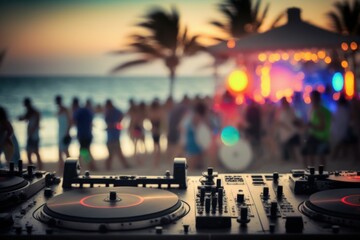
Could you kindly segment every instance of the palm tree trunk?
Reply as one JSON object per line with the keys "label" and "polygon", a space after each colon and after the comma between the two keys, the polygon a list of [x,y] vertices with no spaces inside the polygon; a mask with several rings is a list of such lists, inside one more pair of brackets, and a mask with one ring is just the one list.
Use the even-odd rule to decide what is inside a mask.
{"label": "palm tree trunk", "polygon": [[169,78],[170,82],[169,89],[169,97],[173,98],[174,85],[175,77],[175,69],[170,69],[170,73]]}

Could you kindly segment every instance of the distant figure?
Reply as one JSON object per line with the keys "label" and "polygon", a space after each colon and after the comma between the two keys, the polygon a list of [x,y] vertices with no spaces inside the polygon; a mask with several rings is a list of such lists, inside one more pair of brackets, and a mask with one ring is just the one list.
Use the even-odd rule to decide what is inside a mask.
{"label": "distant figure", "polygon": [[74,113],[73,119],[77,129],[77,136],[80,146],[80,155],[81,159],[85,161],[89,166],[90,170],[95,170],[95,163],[91,153],[90,148],[93,136],[92,135],[92,129],[93,113],[86,107],[79,107]]}
{"label": "distant figure", "polygon": [[8,118],[5,108],[4,108],[0,106],[0,157],[2,153],[3,152],[5,156],[5,160],[8,162],[13,162],[16,164],[20,158],[19,148],[17,140],[14,133],[13,128]]}
{"label": "distant figure", "polygon": [[120,140],[120,135],[122,127],[121,122],[124,116],[122,112],[114,106],[111,100],[106,100],[104,116],[107,126],[106,130],[107,134],[107,145],[109,156],[106,162],[106,169],[110,171],[113,157],[118,157],[122,164],[125,168],[129,168],[129,165],[124,156],[121,149]]}
{"label": "distant figure", "polygon": [[25,115],[19,116],[19,120],[24,120],[28,122],[27,133],[27,145],[26,143],[27,156],[29,164],[33,164],[32,158],[32,154],[36,154],[35,155],[37,159],[38,168],[42,170],[42,163],[41,158],[39,152],[39,145],[40,137],[39,139],[40,119],[40,114],[38,110],[37,110],[32,106],[30,98],[25,98],[23,102],[24,105],[26,109]]}
{"label": "distant figure", "polygon": [[197,140],[196,132],[201,123],[207,125],[207,108],[205,104],[201,103],[197,103],[193,108],[192,114],[186,124],[185,131],[185,148],[186,154],[188,161],[189,168],[194,169],[196,168],[199,169],[203,167],[203,161],[204,149],[202,149]]}
{"label": "distant figure", "polygon": [[252,145],[256,146],[260,145],[261,141],[262,132],[262,128],[261,121],[262,123],[261,116],[261,110],[259,106],[254,100],[250,99],[249,100],[250,102],[247,108],[245,113],[245,117],[247,124],[246,130],[245,131],[247,136],[249,140]]}
{"label": "distant figure", "polygon": [[315,162],[315,157],[318,156],[320,157],[320,163],[325,165],[326,161],[326,155],[330,153],[330,146],[329,142],[331,122],[331,115],[330,111],[321,104],[321,93],[317,91],[312,91],[310,96],[312,108],[309,117],[309,122],[307,128],[307,136],[303,147],[302,152],[304,159],[304,163],[305,167],[310,166],[314,166]]}
{"label": "distant figure", "polygon": [[154,146],[154,165],[155,167],[159,166],[161,153],[160,145],[161,129],[163,117],[163,112],[158,99],[154,99],[150,106],[149,113],[149,119],[152,125],[152,129],[151,130]]}
{"label": "distant figure", "polygon": [[282,150],[282,154],[283,160],[287,161],[289,160],[292,155],[296,160],[298,156],[295,150],[296,146],[300,146],[300,136],[297,123],[298,121],[294,109],[290,105],[286,98],[284,96],[281,100],[281,105],[278,113],[277,120],[278,131]]}
{"label": "distant figure", "polygon": [[173,160],[173,158],[181,155],[183,151],[181,148],[181,144],[180,140],[181,136],[181,124],[183,121],[183,119],[187,113],[190,109],[190,99],[186,96],[184,96],[183,100],[178,104],[177,104],[171,109],[169,113],[168,124],[168,131],[167,135],[168,145],[167,149],[168,153],[168,158],[172,160]]}
{"label": "distant figure", "polygon": [[67,158],[70,156],[68,148],[71,141],[70,131],[71,125],[71,119],[69,111],[63,104],[62,100],[62,96],[58,95],[55,98],[55,104],[57,105],[58,109],[57,113],[58,125],[58,144],[59,150],[58,148],[59,164],[59,170],[63,169],[64,161],[63,154]]}
{"label": "distant figure", "polygon": [[337,108],[332,117],[331,126],[331,138],[330,142],[333,148],[332,157],[334,159],[338,157],[340,152],[343,151],[343,154],[347,149],[348,145],[352,145],[353,140],[356,138],[352,128],[351,129],[350,122],[351,116],[350,107],[344,95],[341,95],[337,103]]}
{"label": "distant figure", "polygon": [[145,131],[143,127],[143,124],[146,117],[146,106],[144,102],[142,102],[138,105],[134,105],[131,109],[130,107],[128,114],[130,116],[129,133],[134,145],[134,156],[136,160],[138,165],[142,165],[142,160],[139,154],[138,144],[141,142],[145,149]]}

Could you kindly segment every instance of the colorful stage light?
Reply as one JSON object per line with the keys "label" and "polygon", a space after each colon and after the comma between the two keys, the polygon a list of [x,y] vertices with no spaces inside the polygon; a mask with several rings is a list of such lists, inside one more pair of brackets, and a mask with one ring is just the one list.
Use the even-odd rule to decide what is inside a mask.
{"label": "colorful stage light", "polygon": [[342,90],[344,86],[344,80],[343,76],[340,72],[336,72],[333,76],[332,81],[332,85],[334,90],[338,92]]}
{"label": "colorful stage light", "polygon": [[346,71],[345,76],[345,82],[344,80],[345,86],[345,94],[348,98],[352,98],[353,97],[355,92],[354,89],[354,73],[351,71]]}
{"label": "colorful stage light", "polygon": [[245,90],[248,85],[248,78],[245,72],[241,70],[235,70],[229,75],[228,80],[228,90],[235,93],[239,93]]}
{"label": "colorful stage light", "polygon": [[234,127],[232,126],[227,126],[223,128],[221,132],[221,139],[224,144],[230,146],[234,145],[239,141],[240,137],[239,131]]}

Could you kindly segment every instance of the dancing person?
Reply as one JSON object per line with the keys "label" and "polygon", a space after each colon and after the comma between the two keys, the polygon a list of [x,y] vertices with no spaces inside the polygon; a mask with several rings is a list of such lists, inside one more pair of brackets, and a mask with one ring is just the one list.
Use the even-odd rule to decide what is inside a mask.
{"label": "dancing person", "polygon": [[140,157],[139,146],[138,147],[139,143],[142,143],[145,149],[145,132],[143,126],[144,121],[146,117],[146,106],[144,102],[142,102],[138,105],[133,105],[129,110],[128,114],[130,118],[130,122],[129,127],[130,138],[132,139],[134,146],[134,156],[136,161],[139,166],[142,165],[142,158]]}
{"label": "dancing person", "polygon": [[300,146],[300,137],[299,130],[297,124],[298,120],[293,109],[285,97],[281,98],[281,105],[278,113],[277,120],[278,131],[281,145],[282,153],[283,160],[287,161],[291,159],[290,158],[292,155],[296,160],[298,157],[296,150],[296,146]]}
{"label": "dancing person", "polygon": [[163,113],[158,99],[154,99],[150,106],[149,115],[149,119],[151,123],[152,127],[151,130],[154,146],[154,154],[153,152],[154,158],[154,165],[155,167],[159,166],[161,154],[160,144],[161,130],[162,123],[163,117]]}
{"label": "dancing person", "polygon": [[315,90],[310,93],[311,103],[311,108],[309,122],[306,127],[307,132],[307,136],[302,151],[304,163],[305,167],[310,166],[314,166],[315,162],[315,157],[319,157],[321,165],[325,165],[326,161],[326,155],[330,153],[329,139],[330,135],[331,119],[331,112],[327,108],[322,105],[321,98],[321,93]]}
{"label": "dancing person", "polygon": [[80,105],[75,106],[77,109],[74,113],[73,117],[74,123],[77,129],[77,136],[80,146],[80,158],[85,161],[91,170],[95,170],[95,163],[90,149],[93,136],[92,135],[92,131],[93,113],[86,107],[80,107]]}
{"label": "dancing person", "polygon": [[107,99],[105,105],[104,117],[107,126],[106,130],[107,134],[107,147],[109,155],[106,161],[106,170],[110,170],[113,158],[116,157],[120,160],[124,168],[129,168],[129,165],[123,154],[120,143],[120,135],[122,127],[121,122],[124,116],[121,110],[120,110],[115,107],[110,99]]}
{"label": "dancing person", "polygon": [[70,155],[69,152],[69,145],[71,141],[70,131],[71,125],[71,119],[69,110],[64,106],[62,100],[62,96],[58,95],[55,98],[55,104],[57,105],[58,109],[57,113],[58,127],[58,148],[59,166],[59,170],[63,170],[64,160],[63,156],[64,154],[67,159]]}
{"label": "dancing person", "polygon": [[27,129],[27,145],[26,143],[27,156],[29,164],[33,164],[32,157],[33,153],[36,156],[38,168],[42,170],[42,161],[39,152],[39,145],[40,137],[39,139],[40,119],[41,117],[39,111],[35,109],[32,105],[31,100],[30,98],[25,98],[23,102],[24,106],[25,106],[26,110],[25,114],[19,117],[18,119],[22,121],[27,121],[28,124]]}
{"label": "dancing person", "polygon": [[198,127],[202,124],[208,124],[206,119],[207,115],[207,109],[206,105],[202,103],[198,103],[193,107],[191,115],[189,117],[189,121],[187,121],[185,128],[185,149],[186,155],[188,159],[188,164],[190,169],[195,169],[195,168],[199,169],[203,167],[203,161],[204,149],[202,149],[197,140],[196,132]]}
{"label": "dancing person", "polygon": [[4,108],[0,106],[0,157],[3,151],[5,158],[5,160],[8,162],[12,161],[14,156],[15,148],[12,139],[12,137],[14,133],[13,128],[8,118],[5,108]]}

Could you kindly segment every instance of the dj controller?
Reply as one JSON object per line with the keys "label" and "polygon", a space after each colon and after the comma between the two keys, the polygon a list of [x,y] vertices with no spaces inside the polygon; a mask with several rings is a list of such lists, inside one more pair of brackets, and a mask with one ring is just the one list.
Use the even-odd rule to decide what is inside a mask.
{"label": "dj controller", "polygon": [[219,174],[210,167],[199,176],[188,176],[186,158],[175,158],[172,173],[168,171],[162,176],[147,176],[125,175],[99,176],[93,175],[88,171],[81,173],[78,159],[68,159],[65,163],[62,179],[54,173],[36,171],[32,165],[23,170],[22,161],[16,168],[12,162],[9,167],[0,171],[0,239],[150,239],[298,239],[319,238],[344,239],[360,237],[360,171],[325,171],[323,166],[292,170],[288,173],[229,173]]}

